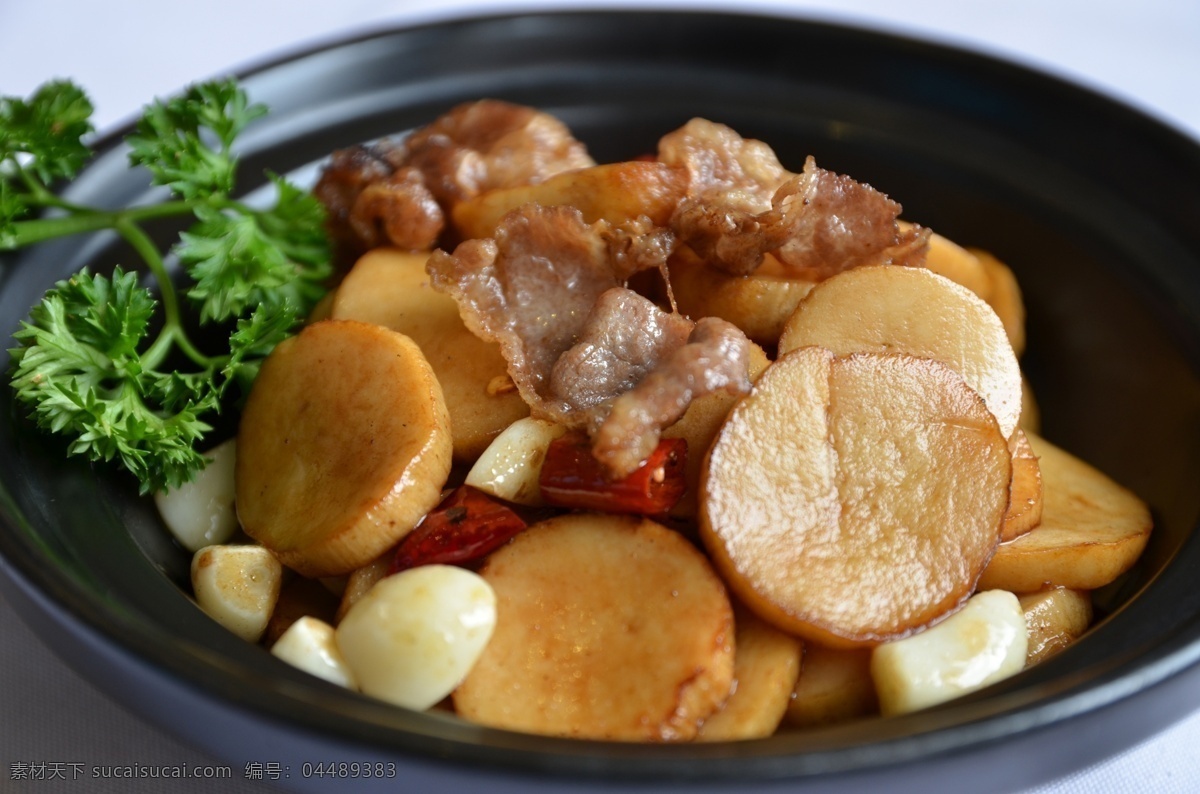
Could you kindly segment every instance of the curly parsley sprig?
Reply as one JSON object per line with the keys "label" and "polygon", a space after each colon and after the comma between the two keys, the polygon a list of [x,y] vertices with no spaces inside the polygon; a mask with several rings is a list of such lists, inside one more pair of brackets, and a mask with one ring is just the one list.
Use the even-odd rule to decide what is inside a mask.
{"label": "curly parsley sprig", "polygon": [[[323,231],[323,208],[314,197],[270,173],[276,200],[268,209],[256,209],[233,197],[237,164],[234,143],[244,128],[267,111],[250,101],[234,80],[195,85],[181,96],[150,105],[127,140],[131,165],[147,168],[152,184],[168,187],[173,198],[156,204],[112,210],[73,204],[55,194],[52,184],[75,176],[93,154],[85,139],[92,133],[92,105],[82,90],[66,80],[47,83],[29,98],[0,97],[0,252],[58,237],[107,229],[117,231],[134,249],[153,278],[159,297],[140,283],[137,272],[117,267],[111,275],[79,273],[50,289],[13,337],[11,386],[41,428],[69,437],[68,452],[95,460],[116,460],[137,477],[143,492],[176,487],[192,478],[207,462],[196,446],[212,428],[204,418],[219,410],[230,382],[248,386],[262,361],[322,296],[330,268],[329,248]],[[184,294],[196,305],[201,322],[232,323],[227,352],[207,355],[187,334],[179,297],[161,252],[142,227],[148,220],[190,214],[196,221],[172,249],[191,282]],[[151,339],[152,320],[161,308],[162,323]],[[183,369],[167,362],[187,361]]]}

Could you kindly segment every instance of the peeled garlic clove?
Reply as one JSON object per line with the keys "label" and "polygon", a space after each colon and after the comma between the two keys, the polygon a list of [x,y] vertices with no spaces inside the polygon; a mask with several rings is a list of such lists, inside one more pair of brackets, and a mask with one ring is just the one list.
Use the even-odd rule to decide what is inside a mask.
{"label": "peeled garlic clove", "polygon": [[236,441],[231,439],[204,453],[210,460],[207,466],[197,474],[195,479],[175,489],[156,493],[154,497],[159,513],[170,532],[188,551],[195,552],[206,546],[226,543],[239,527],[234,506],[235,494],[234,472],[236,455]]}
{"label": "peeled garlic clove", "polygon": [[283,570],[277,559],[264,547],[252,545],[216,545],[202,548],[192,557],[191,576],[194,595],[199,606],[210,616],[231,631],[249,642],[257,642],[264,632],[280,593]]}
{"label": "peeled garlic clove", "polygon": [[364,693],[403,707],[421,710],[434,706],[454,690],[475,664],[491,636],[496,620],[496,599],[491,587],[477,574],[454,566],[429,565],[413,568],[380,581],[352,606],[336,628],[337,645]]}
{"label": "peeled garlic clove", "polygon": [[282,660],[303,671],[350,689],[357,689],[357,683],[337,645],[334,628],[325,622],[310,616],[306,616],[299,619],[290,626],[271,648],[271,653]]}
{"label": "peeled garlic clove", "polygon": [[984,687],[1021,671],[1025,664],[1027,637],[1024,612],[1016,596],[1006,591],[992,590],[976,594],[955,614],[922,633],[876,647],[872,653],[871,669],[883,715],[899,714],[926,708]]}
{"label": "peeled garlic clove", "polygon": [[465,484],[508,502],[530,506],[543,505],[539,483],[540,473],[547,449],[551,442],[565,432],[564,426],[544,420],[527,417],[514,422],[496,437],[480,456],[465,478]]}

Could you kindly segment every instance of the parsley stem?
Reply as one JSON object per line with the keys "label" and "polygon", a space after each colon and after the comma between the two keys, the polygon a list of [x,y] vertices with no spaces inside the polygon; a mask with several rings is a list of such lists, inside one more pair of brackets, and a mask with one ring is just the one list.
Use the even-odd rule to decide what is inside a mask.
{"label": "parsley stem", "polygon": [[13,249],[18,248],[51,239],[76,234],[115,228],[122,219],[137,222],[190,213],[193,205],[185,201],[172,201],[159,204],[135,207],[114,211],[99,211],[73,207],[59,203],[44,201],[43,205],[63,206],[72,214],[16,222],[13,226]]}
{"label": "parsley stem", "polygon": [[78,233],[84,233],[112,228],[114,219],[110,213],[87,212],[56,217],[16,222],[13,226],[13,248],[18,248],[47,240]]}
{"label": "parsley stem", "polygon": [[45,186],[42,181],[28,171],[18,165],[17,172],[25,184],[33,203],[42,206],[57,207],[75,213],[88,213],[88,208],[68,202],[56,195]]}
{"label": "parsley stem", "polygon": [[15,172],[20,178],[25,185],[31,197],[35,199],[37,203],[48,203],[58,199],[42,183],[42,182],[21,165],[17,160],[9,160]]}
{"label": "parsley stem", "polygon": [[144,368],[149,370],[157,368],[170,350],[173,345],[178,347],[186,356],[198,366],[203,369],[217,368],[224,365],[229,360],[229,356],[210,357],[205,355],[194,346],[181,325],[173,325],[166,323],[153,343],[141,357]]}
{"label": "parsley stem", "polygon": [[174,344],[198,366],[206,368],[219,364],[222,360],[206,356],[198,350],[187,336],[183,328],[177,292],[166,269],[163,259],[154,243],[140,226],[127,216],[119,216],[112,225],[143,259],[158,283],[165,317],[163,328],[151,346],[142,357],[144,368],[151,369],[157,367],[165,357]]}
{"label": "parsley stem", "polygon": [[[95,153],[83,139],[90,133],[91,104],[81,88],[65,80],[46,83],[28,100],[0,95],[0,253],[78,234],[115,236],[145,263],[107,276],[82,272],[53,286],[16,333],[11,382],[17,399],[31,409],[39,425],[72,439],[67,453],[104,461],[115,458],[138,479],[142,492],[181,486],[205,466],[205,457],[194,448],[212,428],[202,417],[217,410],[231,381],[247,386],[274,345],[287,336],[296,320],[293,302],[315,299],[328,269],[320,202],[270,173],[279,195],[274,208],[254,210],[231,197],[237,162],[231,145],[244,126],[267,110],[251,103],[234,80],[201,83],[177,98],[152,104],[126,138],[131,165],[147,168],[153,190],[134,206],[117,205],[122,196],[99,195],[85,187],[57,195],[57,182],[72,179]],[[232,325],[228,348],[208,356],[190,337],[193,325],[183,319],[190,299],[196,299],[200,324],[213,319]],[[194,216],[175,250],[185,272],[171,271],[165,245],[161,250],[149,231]],[[158,335],[147,339],[147,325],[153,321]],[[81,203],[98,197],[99,207]]]}

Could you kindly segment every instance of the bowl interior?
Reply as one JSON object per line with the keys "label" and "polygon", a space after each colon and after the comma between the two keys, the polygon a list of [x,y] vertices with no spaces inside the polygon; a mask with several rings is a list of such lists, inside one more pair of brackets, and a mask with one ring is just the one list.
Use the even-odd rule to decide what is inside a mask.
{"label": "bowl interior", "polygon": [[[262,67],[245,78],[253,97],[269,104],[273,114],[246,138],[241,184],[248,190],[262,184],[263,168],[284,172],[307,167],[338,147],[422,125],[458,102],[491,96],[538,106],[564,119],[601,162],[653,152],[660,136],[698,115],[772,144],[784,165],[797,171],[808,153],[822,166],[868,182],[904,204],[904,215],[962,244],[989,249],[1012,267],[1022,286],[1028,312],[1028,351],[1021,362],[1040,404],[1045,435],[1137,492],[1153,507],[1157,528],[1139,566],[1098,597],[1101,625],[1064,654],[982,694],[918,715],[728,746],[651,748],[542,739],[481,729],[450,718],[394,710],[310,680],[215,627],[186,598],[188,555],[165,536],[152,509],[127,478],[63,459],[63,446],[32,431],[4,388],[0,432],[0,550],[18,574],[105,640],[219,700],[235,698],[255,714],[337,741],[405,756],[432,751],[455,762],[590,775],[707,778],[818,776],[837,770],[886,766],[973,747],[1068,721],[1155,684],[1169,673],[1162,665],[1197,647],[1200,598],[1186,580],[1200,560],[1192,535],[1200,509],[1200,230],[1200,147],[1133,111],[1038,74],[978,56],[890,36],[821,24],[746,16],[623,12],[553,14],[469,20],[383,33]],[[112,237],[62,241],[0,260],[0,331],[7,339],[45,288],[85,264],[102,269],[134,258]],[[125,172],[123,151],[110,140],[104,154],[70,189],[78,200],[116,204],[149,196],[143,176]],[[166,245],[178,228],[163,224],[154,234]]]}

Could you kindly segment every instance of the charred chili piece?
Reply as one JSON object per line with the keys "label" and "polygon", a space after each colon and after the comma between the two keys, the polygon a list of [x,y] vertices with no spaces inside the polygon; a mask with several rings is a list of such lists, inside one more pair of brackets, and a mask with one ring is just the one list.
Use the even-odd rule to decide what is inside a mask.
{"label": "charred chili piece", "polygon": [[473,487],[464,485],[454,490],[409,534],[398,545],[388,575],[422,565],[435,564],[462,565],[482,558],[526,528],[526,522],[506,505]]}
{"label": "charred chili piece", "polygon": [[603,467],[593,455],[589,441],[580,435],[568,434],[553,441],[548,447],[539,482],[543,499],[548,503],[562,507],[618,513],[629,513],[654,516],[666,513],[678,502],[686,489],[685,470],[687,445],[684,439],[662,439],[642,466],[626,477],[615,480],[609,479]]}

